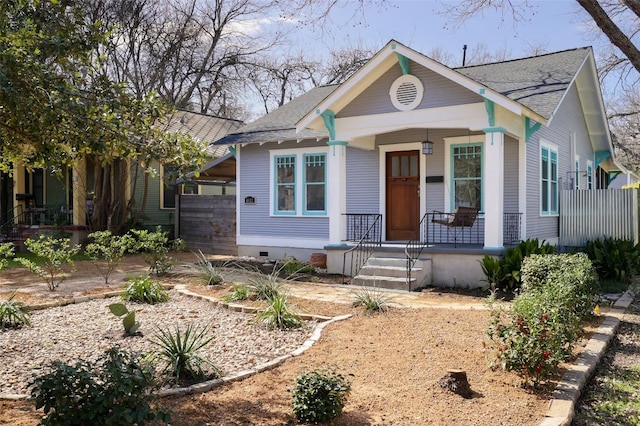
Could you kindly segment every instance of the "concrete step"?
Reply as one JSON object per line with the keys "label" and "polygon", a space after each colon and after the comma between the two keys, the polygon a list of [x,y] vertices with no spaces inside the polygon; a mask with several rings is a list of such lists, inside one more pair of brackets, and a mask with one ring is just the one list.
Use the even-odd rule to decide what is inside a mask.
{"label": "concrete step", "polygon": [[[390,289],[401,290],[408,290],[409,288],[406,277],[402,278],[398,277],[386,277],[362,275],[360,274],[353,278],[351,285],[355,286],[370,287]],[[415,287],[416,280],[412,277],[411,282],[411,288]]]}
{"label": "concrete step", "polygon": [[406,268],[406,258],[401,258],[379,257],[372,257],[367,260],[367,265],[374,266],[386,266]]}
{"label": "concrete step", "polygon": [[[360,275],[370,276],[389,277],[402,277],[406,278],[407,273],[406,263],[402,266],[385,266],[365,264],[360,271]],[[418,266],[414,266],[411,270],[412,278],[424,268]]]}

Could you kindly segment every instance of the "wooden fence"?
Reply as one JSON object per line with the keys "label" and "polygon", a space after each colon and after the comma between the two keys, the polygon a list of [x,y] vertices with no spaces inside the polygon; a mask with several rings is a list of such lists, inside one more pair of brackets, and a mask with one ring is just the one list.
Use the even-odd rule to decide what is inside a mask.
{"label": "wooden fence", "polygon": [[236,238],[236,195],[179,195],[177,207],[176,234],[185,241],[187,249],[193,251],[200,250],[204,253],[237,255]]}
{"label": "wooden fence", "polygon": [[632,189],[623,190],[605,189],[601,190],[564,190],[560,192],[559,246],[581,247],[588,241],[596,238],[609,237],[630,240],[638,244],[639,240],[638,190]]}

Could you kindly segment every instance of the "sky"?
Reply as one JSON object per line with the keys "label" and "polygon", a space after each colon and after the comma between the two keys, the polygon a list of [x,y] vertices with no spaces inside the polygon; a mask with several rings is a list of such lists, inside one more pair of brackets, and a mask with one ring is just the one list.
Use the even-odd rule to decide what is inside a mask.
{"label": "sky", "polygon": [[304,27],[297,29],[295,35],[308,46],[312,45],[317,52],[325,53],[345,45],[362,43],[377,50],[385,45],[390,39],[394,39],[426,55],[438,48],[458,58],[460,62],[452,65],[461,65],[463,44],[467,44],[470,50],[479,44],[484,44],[489,52],[505,50],[510,58],[530,56],[534,47],[541,47],[548,52],[592,45],[595,41],[593,35],[599,33],[581,20],[585,15],[574,0],[533,0],[528,3],[532,5],[529,17],[514,23],[510,14],[503,15],[502,10],[490,11],[458,25],[451,17],[441,14],[443,2],[451,6],[456,3],[430,0],[415,1],[407,0],[387,0],[388,7],[368,6],[362,11],[357,10],[358,1],[349,0],[334,8],[324,29]]}

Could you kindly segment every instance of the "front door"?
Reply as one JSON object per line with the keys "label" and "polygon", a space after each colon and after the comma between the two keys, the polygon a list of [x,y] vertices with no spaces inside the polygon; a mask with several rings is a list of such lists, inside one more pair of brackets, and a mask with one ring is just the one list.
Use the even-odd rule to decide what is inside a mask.
{"label": "front door", "polygon": [[409,240],[413,238],[418,229],[419,223],[419,151],[407,151],[387,152],[386,157],[386,240]]}

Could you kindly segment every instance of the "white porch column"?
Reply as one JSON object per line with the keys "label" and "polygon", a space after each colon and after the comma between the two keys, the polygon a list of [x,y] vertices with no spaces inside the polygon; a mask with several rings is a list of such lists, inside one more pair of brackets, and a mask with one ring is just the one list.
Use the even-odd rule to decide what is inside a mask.
{"label": "white porch column", "polygon": [[505,129],[498,127],[484,128],[485,136],[484,173],[483,184],[485,222],[484,237],[484,248],[491,249],[499,249],[503,248],[503,223],[504,201],[504,135]]}
{"label": "white porch column", "polygon": [[327,212],[329,219],[329,245],[337,246],[346,244],[344,240],[346,235],[345,224],[345,219],[343,215],[346,211],[346,148],[348,144],[347,141],[331,140],[327,143],[329,147],[327,175],[327,194],[328,200]]}
{"label": "white porch column", "polygon": [[86,161],[84,157],[77,161],[76,165],[72,172],[73,173],[72,177],[73,205],[73,225],[86,225],[86,200],[87,196],[86,179]]}

